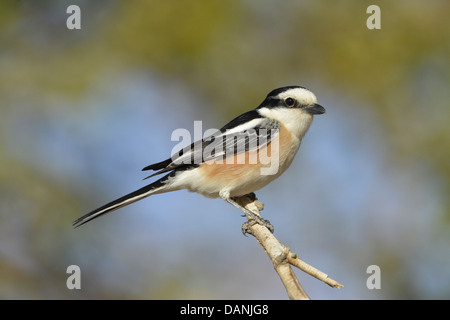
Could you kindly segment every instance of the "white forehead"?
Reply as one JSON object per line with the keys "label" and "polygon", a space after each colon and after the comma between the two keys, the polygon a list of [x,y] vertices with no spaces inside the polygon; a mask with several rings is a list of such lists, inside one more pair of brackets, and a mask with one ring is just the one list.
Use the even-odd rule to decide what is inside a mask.
{"label": "white forehead", "polygon": [[302,104],[305,105],[309,105],[317,103],[317,99],[315,95],[310,91],[308,89],[302,88],[292,88],[278,94],[277,97],[284,100],[285,99],[289,97],[290,97],[298,101]]}

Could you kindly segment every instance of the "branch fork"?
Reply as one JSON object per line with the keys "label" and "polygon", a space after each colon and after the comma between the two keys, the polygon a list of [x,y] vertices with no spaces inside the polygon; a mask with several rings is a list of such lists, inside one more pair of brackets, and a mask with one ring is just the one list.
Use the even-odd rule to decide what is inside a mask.
{"label": "branch fork", "polygon": [[[294,266],[334,288],[341,288],[343,285],[332,279],[326,274],[301,260],[296,253],[291,252],[289,248],[279,242],[267,227],[250,220],[242,225],[246,232],[254,236],[262,247],[273,263],[274,267],[287,291],[289,298],[295,300],[308,300],[310,299],[302,287],[291,267]],[[235,198],[236,202],[260,217],[260,211],[264,209],[264,204],[256,199],[255,194],[251,194]]]}

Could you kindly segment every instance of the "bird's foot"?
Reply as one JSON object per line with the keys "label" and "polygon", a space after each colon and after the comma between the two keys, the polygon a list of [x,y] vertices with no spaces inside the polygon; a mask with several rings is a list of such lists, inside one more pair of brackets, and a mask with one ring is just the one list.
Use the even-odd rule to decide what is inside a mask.
{"label": "bird's foot", "polygon": [[246,234],[252,234],[250,227],[256,224],[260,224],[260,225],[264,226],[272,233],[274,232],[274,228],[270,221],[263,218],[253,213],[252,212],[250,216],[246,213],[248,221],[244,222],[242,225],[242,232],[246,237]]}

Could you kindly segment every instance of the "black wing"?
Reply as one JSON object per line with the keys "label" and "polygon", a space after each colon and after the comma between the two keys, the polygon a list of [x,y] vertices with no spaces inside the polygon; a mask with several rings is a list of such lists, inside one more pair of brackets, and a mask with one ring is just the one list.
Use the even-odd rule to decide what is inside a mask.
{"label": "black wing", "polygon": [[278,121],[261,116],[255,109],[239,116],[231,121],[215,133],[201,140],[196,141],[189,146],[181,150],[170,158],[160,162],[147,166],[142,170],[159,170],[147,178],[176,169],[186,169],[197,166],[203,162],[219,158],[224,159],[230,156],[239,154],[243,152],[260,148],[264,146],[272,140],[278,133],[280,125]]}

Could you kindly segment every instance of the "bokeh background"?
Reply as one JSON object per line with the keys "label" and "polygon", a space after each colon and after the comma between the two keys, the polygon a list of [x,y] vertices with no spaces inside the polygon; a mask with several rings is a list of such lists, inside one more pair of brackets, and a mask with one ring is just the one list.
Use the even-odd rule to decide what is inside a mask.
{"label": "bokeh background", "polygon": [[[450,76],[450,1],[363,1],[175,0],[132,1],[96,0],[49,1],[1,0],[0,9],[0,297],[4,299],[287,299],[286,292],[265,253],[252,237],[243,237],[240,230],[243,219],[235,208],[224,202],[181,191],[152,197],[73,230],[71,222],[88,211],[144,185],[142,167],[167,158],[178,141],[171,141],[171,132],[179,127],[192,131],[194,120],[202,120],[204,129],[220,127],[235,116],[257,106],[271,89],[286,85],[302,85],[312,90],[328,113],[316,117],[291,168],[280,178],[256,194],[266,204],[262,215],[274,224],[276,237],[306,261],[346,286],[337,291],[299,271],[298,278],[311,299],[450,299],[450,130],[449,126]],[[381,30],[368,30],[366,8],[373,3],[381,7]],[[81,30],[67,30],[68,5],[77,3],[81,10]],[[81,290],[67,290],[67,266],[78,265],[81,269]],[[377,264],[381,270],[381,290],[368,290],[366,268]]]}

